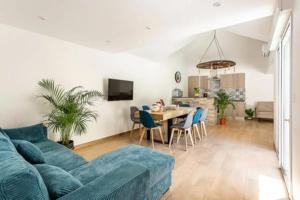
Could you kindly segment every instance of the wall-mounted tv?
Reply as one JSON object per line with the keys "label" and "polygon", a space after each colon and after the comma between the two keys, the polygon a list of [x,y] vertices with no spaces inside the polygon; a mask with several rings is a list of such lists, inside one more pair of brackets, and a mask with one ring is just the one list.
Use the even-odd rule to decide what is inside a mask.
{"label": "wall-mounted tv", "polygon": [[108,101],[112,101],[127,100],[132,100],[133,98],[133,81],[120,80],[114,79],[108,79]]}

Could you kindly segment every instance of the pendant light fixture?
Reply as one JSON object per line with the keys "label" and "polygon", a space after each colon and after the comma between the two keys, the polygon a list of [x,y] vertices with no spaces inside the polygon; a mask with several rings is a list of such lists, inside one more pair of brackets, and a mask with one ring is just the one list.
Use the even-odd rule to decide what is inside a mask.
{"label": "pendant light fixture", "polygon": [[[216,35],[216,31],[214,31],[214,34],[213,38],[209,44],[203,55],[201,57],[199,64],[196,66],[199,70],[200,73],[200,69],[210,69],[210,73],[212,77],[217,77],[217,73],[219,69],[228,69],[232,67],[235,69],[236,62],[235,62],[231,60],[227,60],[224,55],[224,53],[221,47]],[[203,60],[207,54],[208,50],[210,49],[213,44],[215,44],[217,51],[218,55],[217,59],[204,62],[203,61]]]}

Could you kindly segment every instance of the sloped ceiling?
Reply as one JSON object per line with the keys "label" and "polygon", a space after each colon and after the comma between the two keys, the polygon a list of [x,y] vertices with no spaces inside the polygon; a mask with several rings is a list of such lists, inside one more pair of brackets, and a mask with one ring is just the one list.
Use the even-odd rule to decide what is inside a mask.
{"label": "sloped ceiling", "polygon": [[262,41],[267,42],[270,40],[270,34],[273,17],[271,16],[263,18],[256,20],[236,25],[235,25],[224,29],[226,30],[243,36]]}
{"label": "sloped ceiling", "polygon": [[[6,24],[51,36],[108,52],[131,52],[137,55],[150,55],[153,48],[163,47],[161,53],[163,56],[175,51],[191,41],[190,41],[194,35],[214,29],[222,28],[272,15],[274,0],[219,0],[222,6],[218,7],[213,7],[214,0],[92,0],[88,1],[84,0],[0,0],[0,23]],[[149,57],[157,58],[158,56],[153,54]],[[149,46],[144,49],[139,51],[145,46]]]}

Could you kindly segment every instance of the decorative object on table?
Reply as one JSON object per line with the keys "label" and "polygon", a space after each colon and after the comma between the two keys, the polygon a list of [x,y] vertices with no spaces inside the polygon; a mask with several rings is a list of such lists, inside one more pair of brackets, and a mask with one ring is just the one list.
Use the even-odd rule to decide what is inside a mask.
{"label": "decorative object on table", "polygon": [[194,89],[194,96],[196,97],[200,97],[201,89],[197,87],[195,88]]}
{"label": "decorative object on table", "polygon": [[60,132],[60,143],[71,149],[74,149],[74,144],[71,138],[74,133],[80,135],[86,132],[88,123],[92,121],[97,119],[97,112],[90,110],[90,106],[92,106],[95,100],[103,96],[101,92],[94,90],[89,91],[80,86],[75,87],[69,90],[65,90],[61,85],[55,83],[54,80],[43,79],[37,83],[44,91],[40,96],[48,102],[52,110],[46,115],[45,124],[55,132]]}
{"label": "decorative object on table", "polygon": [[[216,31],[214,31],[213,39],[210,42],[207,48],[204,53],[201,57],[199,64],[198,63],[196,67],[200,70],[201,69],[210,69],[210,76],[213,77],[217,77],[219,68],[220,69],[226,69],[233,67],[235,71],[235,67],[234,66],[237,64],[233,61],[229,60],[226,59],[223,51],[217,38]],[[218,55],[217,59],[204,62],[204,59],[207,54],[208,51],[214,43],[217,49]]]}
{"label": "decorative object on table", "polygon": [[176,98],[181,97],[183,96],[183,91],[177,88],[175,88],[172,92],[172,97],[178,97]]}
{"label": "decorative object on table", "polygon": [[176,83],[180,83],[181,81],[181,74],[178,70],[175,74],[175,79]]}
{"label": "decorative object on table", "polygon": [[157,112],[161,111],[162,107],[162,106],[157,104],[153,104],[151,107],[151,111],[156,112]]}
{"label": "decorative object on table", "polygon": [[235,109],[235,105],[233,103],[231,95],[227,94],[225,90],[222,89],[217,92],[215,98],[214,96],[215,101],[215,105],[217,108],[219,112],[219,116],[220,124],[223,125],[226,123],[225,116],[225,111],[229,104],[230,105]]}
{"label": "decorative object on table", "polygon": [[249,120],[252,120],[255,112],[252,108],[247,108],[249,109],[245,109],[246,118],[245,116],[245,118]]}

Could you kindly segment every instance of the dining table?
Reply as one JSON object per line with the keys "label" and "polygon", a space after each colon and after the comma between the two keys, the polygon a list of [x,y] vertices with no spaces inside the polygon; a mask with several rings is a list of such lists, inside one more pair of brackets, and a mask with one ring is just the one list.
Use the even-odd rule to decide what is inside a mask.
{"label": "dining table", "polygon": [[[177,118],[181,118],[187,115],[191,112],[194,112],[196,109],[192,107],[178,107],[175,109],[169,109],[161,111],[152,111],[150,110],[148,111],[156,122],[162,124],[164,142],[167,143],[169,143],[171,135],[171,128],[175,119]],[[154,134],[154,140],[160,142],[162,142],[158,134]],[[147,139],[150,140],[150,133],[148,130],[147,135]],[[137,116],[140,114],[139,113],[135,115]]]}

